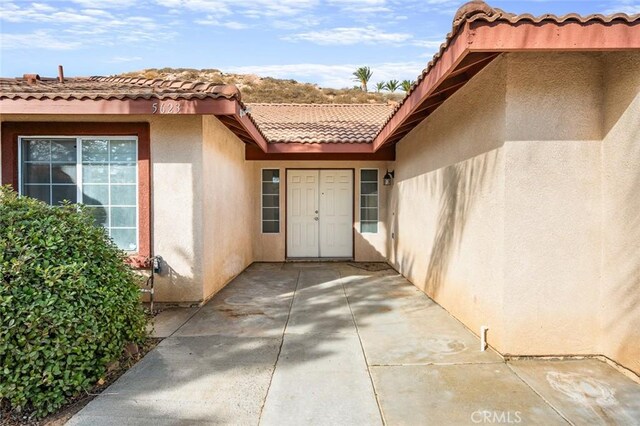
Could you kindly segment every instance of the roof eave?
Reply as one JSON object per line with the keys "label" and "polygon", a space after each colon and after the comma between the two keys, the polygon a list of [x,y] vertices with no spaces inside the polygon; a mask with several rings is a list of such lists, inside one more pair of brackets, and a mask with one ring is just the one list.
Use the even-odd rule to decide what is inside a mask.
{"label": "roof eave", "polygon": [[[464,80],[457,84],[449,84],[448,96],[433,99],[434,94],[438,94],[440,88],[447,87],[447,79],[461,75],[459,71],[464,66],[463,61],[472,54],[476,55],[478,63],[473,73],[461,72],[470,74],[469,79],[498,54],[508,52],[540,51],[544,52],[559,51],[615,51],[640,49],[640,22],[614,21],[610,22],[592,21],[585,22],[569,21],[563,22],[545,21],[541,22],[521,21],[514,24],[507,21],[499,21],[489,22],[481,20],[464,22],[437,61],[385,124],[374,140],[373,147],[376,151],[386,144],[397,142],[428,116],[449,96],[464,85]],[[474,61],[466,61],[473,65]]]}
{"label": "roof eave", "polygon": [[237,129],[225,124],[233,132],[245,143],[256,143],[265,153],[267,149],[267,142],[254,123],[244,112],[244,107],[236,98],[218,98],[194,99],[150,99],[138,98],[85,100],[75,99],[0,99],[0,114],[31,115],[176,115],[214,115],[220,118],[225,117],[240,123]]}

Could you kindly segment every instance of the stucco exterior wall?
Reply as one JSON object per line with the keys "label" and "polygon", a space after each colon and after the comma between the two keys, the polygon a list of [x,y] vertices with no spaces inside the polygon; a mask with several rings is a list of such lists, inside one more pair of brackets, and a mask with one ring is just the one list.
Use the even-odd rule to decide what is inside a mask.
{"label": "stucco exterior wall", "polygon": [[608,53],[604,55],[604,109],[602,154],[603,232],[602,285],[600,291],[600,307],[597,311],[602,331],[601,349],[604,354],[640,374],[640,52],[630,53]]}
{"label": "stucco exterior wall", "polygon": [[[383,186],[382,179],[387,169],[393,170],[393,163],[368,161],[268,161],[253,161],[253,176],[251,180],[254,190],[255,209],[256,215],[253,222],[254,250],[255,260],[268,262],[275,261],[284,261],[286,257],[285,243],[286,239],[286,210],[285,206],[286,190],[285,170],[299,168],[319,169],[330,168],[355,169],[354,208],[355,221],[354,226],[354,248],[356,261],[386,261],[387,251],[387,231],[385,219],[387,215],[387,196],[390,191],[388,187]],[[280,172],[280,232],[276,234],[263,234],[261,227],[261,170],[266,168],[278,168]],[[360,233],[360,172],[362,168],[368,169],[379,168],[379,214],[378,233]]]}
{"label": "stucco exterior wall", "polygon": [[598,354],[599,326],[594,310],[597,306],[600,283],[601,225],[600,145],[602,119],[602,61],[599,54],[566,53],[520,54],[507,56],[507,117],[505,177],[505,276],[504,303],[506,343],[504,352],[524,355],[581,354]]}
{"label": "stucco exterior wall", "polygon": [[395,167],[396,179],[391,197],[389,210],[390,238],[389,261],[396,269],[475,332],[483,325],[490,326],[491,343],[501,347],[503,327],[502,301],[503,279],[503,238],[505,107],[506,86],[505,81],[506,64],[504,58],[498,58],[455,94],[400,142],[397,146]]}
{"label": "stucco exterior wall", "polygon": [[203,172],[200,182],[202,198],[202,215],[203,261],[204,276],[203,295],[206,300],[221,289],[232,279],[253,262],[253,234],[254,218],[259,215],[259,210],[255,206],[253,165],[244,160],[245,145],[218,120],[212,116],[203,116]]}
{"label": "stucco exterior wall", "polygon": [[502,353],[522,355],[603,354],[640,374],[640,198],[639,162],[640,152],[640,53],[556,53],[506,54],[494,61],[397,145],[396,181],[390,201],[390,229],[397,234],[390,241],[390,260],[396,268],[477,333],[480,324],[490,326],[489,342]]}
{"label": "stucco exterior wall", "polygon": [[172,116],[166,115],[154,117],[94,116],[36,115],[30,116],[2,115],[0,121],[97,122],[150,122],[152,176],[152,233],[154,253],[162,256],[165,262],[162,274],[156,277],[156,300],[175,302],[197,302],[203,300],[203,240],[202,227],[204,210],[202,200],[202,154],[203,150],[202,119],[197,116]]}

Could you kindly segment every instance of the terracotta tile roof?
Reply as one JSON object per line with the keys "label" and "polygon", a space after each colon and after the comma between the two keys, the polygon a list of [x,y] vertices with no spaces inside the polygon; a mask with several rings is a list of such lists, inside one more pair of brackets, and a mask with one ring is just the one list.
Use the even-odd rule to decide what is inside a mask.
{"label": "terracotta tile roof", "polygon": [[393,110],[395,106],[386,104],[260,104],[248,104],[251,115],[270,143],[284,143],[288,142],[311,143],[371,143],[377,133]]}
{"label": "terracotta tile roof", "polygon": [[139,78],[111,77],[66,78],[62,84],[55,78],[41,78],[35,75],[26,75],[22,78],[0,78],[0,99],[50,99],[55,100],[88,99],[92,100],[127,99],[179,99],[234,98],[240,100],[240,92],[234,85],[215,85],[210,83]]}
{"label": "terracotta tile roof", "polygon": [[[569,22],[574,22],[585,24],[596,22],[608,24],[614,22],[636,23],[640,22],[640,14],[629,15],[624,13],[616,13],[608,15],[599,14],[581,15],[574,13],[559,16],[552,14],[545,14],[537,16],[528,13],[520,14],[509,13],[501,9],[492,7],[482,0],[474,0],[466,3],[459,8],[454,17],[451,31],[446,36],[445,40],[427,65],[406,94],[405,98],[397,104],[393,112],[397,111],[434,66],[462,27],[467,23],[474,22],[481,22],[492,23],[500,21],[515,25],[524,22],[536,24],[551,23],[561,24]],[[385,123],[389,121],[393,115],[391,115]]]}

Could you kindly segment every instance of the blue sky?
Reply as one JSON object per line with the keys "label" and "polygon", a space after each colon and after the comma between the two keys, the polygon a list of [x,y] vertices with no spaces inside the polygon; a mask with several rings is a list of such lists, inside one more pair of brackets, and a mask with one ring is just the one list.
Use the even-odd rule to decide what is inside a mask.
{"label": "blue sky", "polygon": [[[372,82],[391,79],[414,79],[425,66],[450,29],[454,12],[464,2],[445,0],[279,0],[90,0],[46,1],[0,0],[0,75],[8,78],[32,72],[45,76],[56,76],[58,64],[64,64],[66,76],[106,75],[152,67],[216,68],[226,72],[241,72],[317,83],[326,87],[352,87],[351,72],[358,66],[369,65],[373,72]],[[489,1],[492,6],[516,13],[610,13],[615,12],[640,13],[640,0],[576,1]]]}

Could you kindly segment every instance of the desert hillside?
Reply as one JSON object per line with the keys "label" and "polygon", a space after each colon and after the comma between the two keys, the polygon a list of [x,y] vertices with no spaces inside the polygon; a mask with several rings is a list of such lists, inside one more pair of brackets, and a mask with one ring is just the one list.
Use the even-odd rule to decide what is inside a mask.
{"label": "desert hillside", "polygon": [[160,78],[174,80],[205,81],[222,84],[235,84],[241,91],[243,101],[249,103],[322,103],[326,104],[335,103],[386,103],[390,101],[399,101],[405,94],[400,90],[394,93],[382,93],[370,92],[366,93],[357,88],[334,89],[330,88],[322,88],[314,84],[306,83],[300,83],[294,80],[280,79],[268,77],[260,77],[255,75],[226,73],[216,69],[205,69],[167,68],[156,69],[152,68],[125,73],[120,75],[132,77]]}

